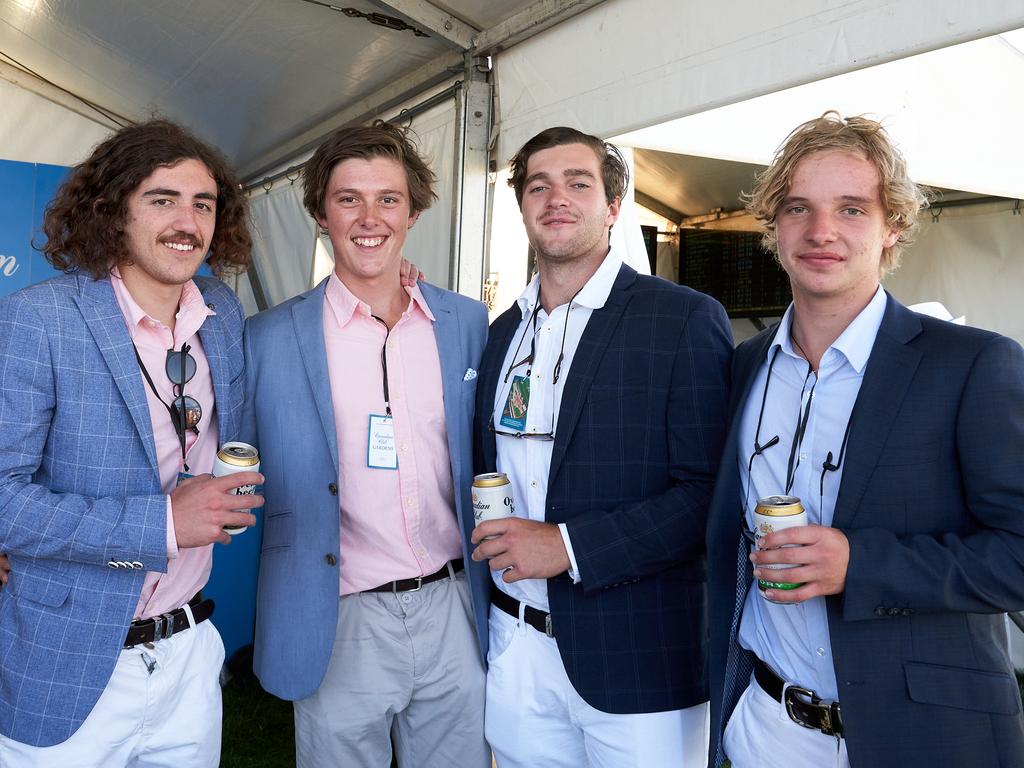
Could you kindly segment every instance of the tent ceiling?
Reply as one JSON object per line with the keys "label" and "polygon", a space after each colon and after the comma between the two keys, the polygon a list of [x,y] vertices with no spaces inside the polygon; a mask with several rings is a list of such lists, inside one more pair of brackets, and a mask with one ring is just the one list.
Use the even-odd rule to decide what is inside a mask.
{"label": "tent ceiling", "polygon": [[[143,119],[155,112],[185,124],[220,147],[240,169],[354,102],[373,96],[381,87],[422,70],[447,55],[458,71],[461,60],[452,43],[437,35],[422,38],[412,32],[386,28],[305,0],[219,0],[212,2],[147,3],[118,0],[0,0],[0,63],[14,61],[55,84],[131,120]],[[395,0],[395,8],[431,9],[482,30],[501,23],[532,5],[528,0],[446,0],[445,5]],[[361,12],[403,16],[387,4],[362,0],[332,3]]]}

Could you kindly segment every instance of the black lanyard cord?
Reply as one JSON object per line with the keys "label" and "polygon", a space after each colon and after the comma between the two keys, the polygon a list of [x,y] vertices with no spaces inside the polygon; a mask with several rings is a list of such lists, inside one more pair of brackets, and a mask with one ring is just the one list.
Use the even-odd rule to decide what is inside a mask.
{"label": "black lanyard cord", "polygon": [[381,352],[381,360],[383,384],[383,395],[385,403],[386,417],[392,417],[392,412],[390,404],[388,371],[387,366],[387,342],[389,338],[391,329],[383,319],[375,315],[370,315],[376,320],[386,327],[386,334],[383,346]]}
{"label": "black lanyard cord", "polygon": [[[180,410],[174,406],[174,398],[171,404],[165,403],[158,392],[137,348],[133,341],[133,349],[141,371],[155,397],[167,409],[178,436],[180,442],[183,470],[188,473],[189,469],[186,460],[186,441],[185,437],[186,425],[186,417],[183,387],[181,396],[183,406]],[[183,343],[180,354],[182,361],[182,379],[184,380],[185,357],[191,349],[187,343]]]}

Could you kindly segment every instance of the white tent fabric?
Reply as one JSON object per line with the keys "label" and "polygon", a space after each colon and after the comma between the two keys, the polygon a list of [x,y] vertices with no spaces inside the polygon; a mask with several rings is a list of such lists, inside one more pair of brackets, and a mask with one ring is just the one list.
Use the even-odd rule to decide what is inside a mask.
{"label": "white tent fabric", "polygon": [[0,159],[65,166],[74,165],[86,157],[90,149],[109,135],[109,129],[43,97],[4,80],[0,81]]}
{"label": "white tent fabric", "polygon": [[250,198],[251,226],[254,241],[253,258],[268,305],[273,306],[308,289],[311,285],[313,274],[313,259],[318,227],[303,207],[301,185],[284,180],[276,184],[267,193],[257,187]]}
{"label": "white tent fabric", "polygon": [[693,3],[669,11],[664,0],[610,0],[495,56],[495,66],[501,107],[499,157],[508,157],[530,136],[552,124],[569,124],[602,136],[612,136],[767,93],[944,46],[1024,27],[1024,4],[1018,0],[980,0],[971,4],[956,0],[865,0],[855,3],[838,0],[802,0],[786,3],[743,3],[731,10],[716,3]]}

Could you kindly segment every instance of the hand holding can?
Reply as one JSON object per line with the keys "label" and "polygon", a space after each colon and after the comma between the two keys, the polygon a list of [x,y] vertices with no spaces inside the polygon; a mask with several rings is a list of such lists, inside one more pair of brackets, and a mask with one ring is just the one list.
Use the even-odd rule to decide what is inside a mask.
{"label": "hand holding can", "polygon": [[[212,473],[214,477],[220,477],[241,472],[260,472],[260,461],[257,448],[244,442],[226,442],[217,453]],[[236,495],[250,495],[256,493],[256,486],[248,484],[237,487],[231,492]],[[246,526],[225,526],[224,531],[231,535],[236,535],[247,530]]]}
{"label": "hand holding can", "polygon": [[[757,542],[766,535],[783,530],[807,525],[807,515],[799,499],[794,496],[768,496],[758,500],[754,513],[754,537]],[[790,591],[798,588],[804,584],[781,581],[772,581],[758,578],[758,588],[762,595],[769,589]],[[761,564],[759,568],[771,570],[781,570],[798,567],[794,564]],[[800,546],[793,544],[785,546]]]}
{"label": "hand holding can", "polygon": [[[514,502],[511,491],[510,481],[505,473],[495,472],[475,475],[472,490],[472,498],[474,517],[477,524],[489,520],[494,520],[514,516]],[[496,536],[487,536],[485,540],[496,538]]]}

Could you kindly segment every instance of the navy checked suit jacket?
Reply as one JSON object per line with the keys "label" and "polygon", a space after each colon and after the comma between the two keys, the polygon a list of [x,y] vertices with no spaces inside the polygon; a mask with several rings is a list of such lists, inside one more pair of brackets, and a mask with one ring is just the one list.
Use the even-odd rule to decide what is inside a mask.
{"label": "navy checked suit jacket", "polygon": [[[248,320],[245,339],[247,401],[243,419],[243,438],[259,446],[264,476],[265,517],[258,589],[254,668],[265,690],[292,701],[313,695],[324,678],[335,641],[338,616],[340,521],[337,494],[345,492],[339,481],[337,437],[323,330],[325,280],[316,288]],[[486,658],[488,597],[490,581],[486,564],[471,561],[469,541],[474,524],[470,494],[472,483],[472,411],[478,378],[466,373],[477,370],[487,335],[487,311],[481,303],[425,283],[418,285],[435,318],[434,331],[440,362],[446,425],[456,507],[481,656]]]}
{"label": "navy checked suit jacket", "polygon": [[[1024,738],[1019,691],[1008,654],[1004,611],[1024,609],[1024,353],[1016,342],[990,332],[957,326],[913,313],[890,297],[855,405],[833,525],[850,539],[850,557],[845,592],[827,599],[828,622],[849,757],[855,768],[904,768],[911,765],[960,766],[1024,766]],[[737,434],[739,418],[754,378],[777,328],[771,328],[738,347],[734,361],[734,417],[709,521],[708,540],[711,642],[709,670],[712,686],[712,765],[727,720],[748,680],[731,674],[741,653],[732,616],[737,590],[737,549],[741,538]],[[750,588],[749,568],[740,589]]]}
{"label": "navy checked suit jacket", "polygon": [[[79,728],[107,684],[126,636],[146,571],[166,571],[166,497],[161,491],[145,387],[126,326],[108,278],[97,281],[83,274],[63,275],[0,299],[0,550],[10,555],[11,581],[0,593],[0,733],[18,742],[46,747],[66,740]],[[196,277],[196,283],[217,314],[206,319],[199,333],[212,373],[220,438],[227,441],[235,436],[242,403],[242,309],[232,292],[219,280]],[[117,562],[139,565],[115,567]]]}
{"label": "navy checked suit jacket", "polygon": [[[568,373],[557,420],[545,510],[546,522],[566,524],[582,579],[576,586],[566,574],[547,580],[553,631],[567,675],[580,696],[596,709],[616,714],[673,710],[705,702],[705,570],[703,541],[708,505],[725,433],[731,334],[724,309],[710,297],[655,277],[641,276],[623,264],[604,307],[592,313]],[[517,304],[494,321],[481,367],[475,418],[476,472],[494,471],[496,464],[495,434],[487,429],[504,356],[522,319]]]}

